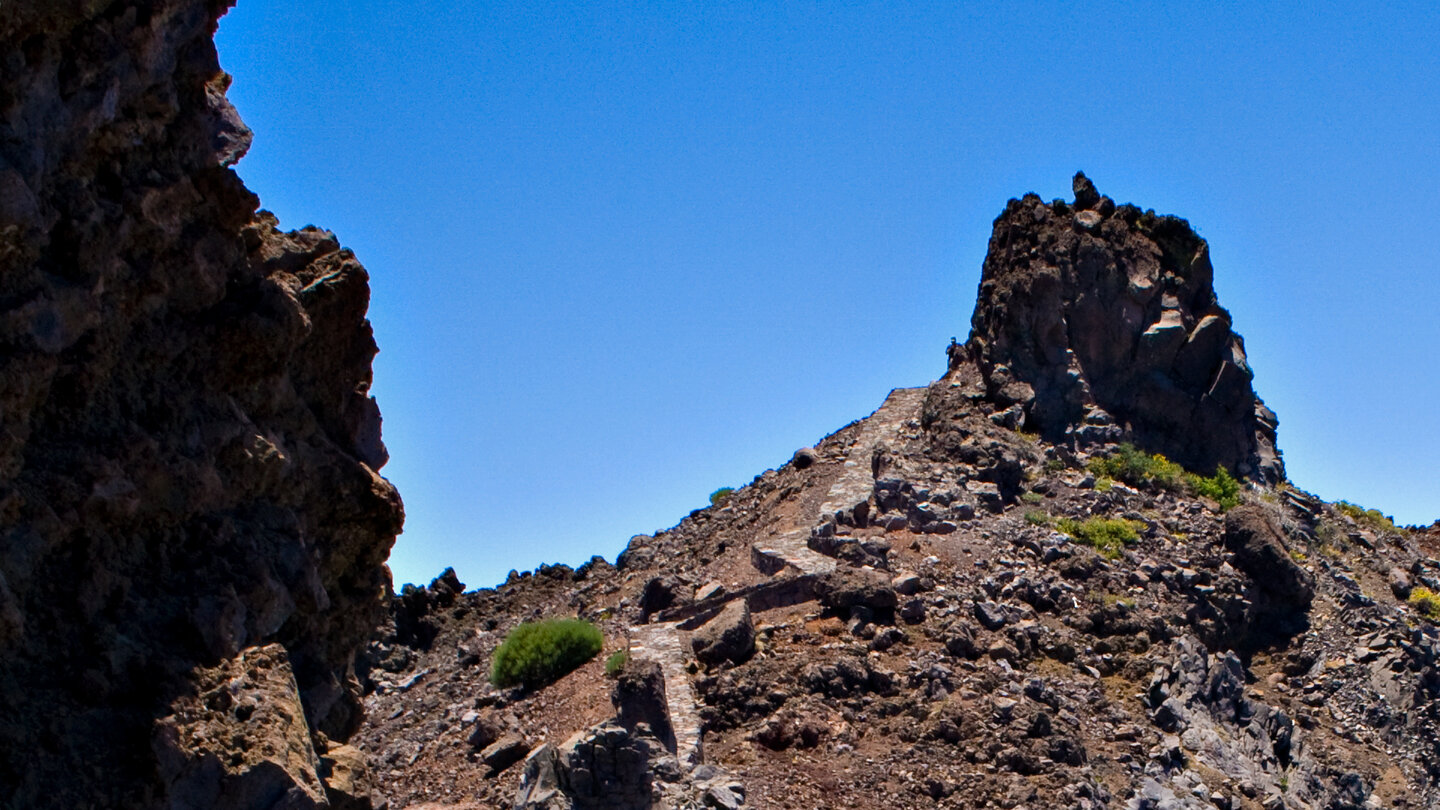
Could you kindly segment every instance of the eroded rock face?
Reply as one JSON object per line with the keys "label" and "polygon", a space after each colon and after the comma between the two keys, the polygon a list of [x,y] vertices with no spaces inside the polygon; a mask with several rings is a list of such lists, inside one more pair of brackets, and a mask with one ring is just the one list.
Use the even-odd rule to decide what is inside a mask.
{"label": "eroded rock face", "polygon": [[[225,2],[178,0],[55,3],[23,0],[0,10],[0,641],[0,806],[135,807],[174,805],[151,743],[156,723],[195,688],[195,673],[230,666],[280,644],[298,693],[297,734],[347,738],[361,719],[351,671],[352,655],[378,621],[389,578],[383,564],[403,517],[398,495],[376,472],[386,459],[377,409],[368,392],[375,346],[367,320],[368,284],[365,268],[326,231],[281,232],[228,166],[243,154],[251,137],[229,103],[211,39]],[[172,772],[194,774],[171,758]]]}
{"label": "eroded rock face", "polygon": [[1075,202],[1045,202],[1033,194],[1011,201],[995,223],[966,351],[951,351],[951,368],[973,360],[978,364],[988,396],[1000,407],[1021,406],[1024,428],[1057,442],[1071,437],[1109,442],[1120,435],[1207,475],[1220,465],[1237,474],[1273,482],[1284,479],[1284,469],[1275,446],[1276,419],[1255,394],[1241,336],[1233,331],[1229,313],[1217,302],[1207,245],[1183,219],[1112,203],[1081,174],[1075,177]]}
{"label": "eroded rock face", "polygon": [[311,741],[291,669],[283,647],[273,644],[251,649],[212,668],[202,668],[195,672],[195,693],[177,698],[168,715],[157,724],[153,745],[169,808],[244,808],[279,805],[289,808],[314,808],[324,806],[324,790],[318,777],[319,761]]}

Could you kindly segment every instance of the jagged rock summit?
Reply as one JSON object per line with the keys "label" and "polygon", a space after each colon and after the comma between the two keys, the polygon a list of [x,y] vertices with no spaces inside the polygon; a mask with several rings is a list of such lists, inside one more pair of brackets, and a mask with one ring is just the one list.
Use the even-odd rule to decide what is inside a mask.
{"label": "jagged rock summit", "polygon": [[1276,418],[1254,392],[1242,338],[1233,331],[1231,317],[1216,299],[1208,247],[1185,220],[1112,202],[1081,172],[1073,178],[1074,200],[1045,202],[1033,193],[1011,201],[994,225],[966,349],[951,356],[976,363],[988,395],[1001,408],[1017,406],[1023,411],[1021,426],[1053,442],[1113,438],[1118,427],[1125,439],[1207,474],[1220,465],[1237,475],[1275,483],[1285,478],[1276,443]]}

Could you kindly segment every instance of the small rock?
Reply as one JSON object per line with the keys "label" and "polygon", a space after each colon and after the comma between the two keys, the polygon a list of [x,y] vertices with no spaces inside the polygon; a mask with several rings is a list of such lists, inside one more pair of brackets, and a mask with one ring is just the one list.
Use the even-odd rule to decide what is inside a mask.
{"label": "small rock", "polygon": [[525,758],[531,747],[518,734],[507,734],[484,749],[480,755],[481,760],[490,768],[492,774],[497,774]]}

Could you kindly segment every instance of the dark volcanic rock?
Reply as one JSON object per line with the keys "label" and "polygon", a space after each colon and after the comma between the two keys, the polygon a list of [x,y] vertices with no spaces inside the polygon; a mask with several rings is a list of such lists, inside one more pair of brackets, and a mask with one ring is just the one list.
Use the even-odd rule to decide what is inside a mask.
{"label": "dark volcanic rock", "polygon": [[675,736],[670,724],[663,676],[660,665],[652,661],[627,660],[612,692],[611,700],[616,712],[616,722],[633,732],[642,723],[647,724],[657,738],[673,751],[675,747]]}
{"label": "dark volcanic rock", "polygon": [[[242,154],[250,137],[227,102],[211,36],[226,2],[179,0],[51,3],[23,0],[0,7],[0,283],[0,706],[0,806],[153,807],[230,789],[229,763],[204,752],[224,738],[225,714],[204,719],[204,738],[185,743],[183,729],[198,729],[184,701],[207,676],[282,647],[302,707],[285,739],[321,734],[343,741],[361,720],[350,660],[379,619],[389,580],[383,564],[403,516],[397,492],[375,472],[386,461],[377,407],[368,394],[375,346],[367,320],[368,284],[365,268],[325,230],[282,233],[228,166]],[[288,758],[282,774],[257,759],[254,800],[260,805],[282,781],[323,802],[311,753]],[[180,744],[152,746],[152,736],[168,727],[182,729]],[[284,770],[300,761],[309,776]]]}
{"label": "dark volcanic rock", "polygon": [[1230,315],[1216,300],[1207,245],[1183,219],[1112,204],[1082,175],[1076,175],[1076,204],[1046,203],[1033,194],[1010,202],[996,221],[984,268],[967,351],[981,371],[986,392],[1000,409],[1019,404],[1024,409],[1024,427],[1058,443],[1068,437],[1112,441],[1111,423],[1137,444],[1207,475],[1220,465],[1234,473],[1274,482],[1285,476],[1275,443],[1276,419],[1255,394],[1241,336],[1232,331]]}
{"label": "dark volcanic rock", "polygon": [[1224,537],[1225,546],[1234,553],[1236,567],[1253,578],[1260,589],[1275,600],[1289,606],[1302,609],[1307,608],[1313,599],[1315,586],[1314,578],[1294,561],[1286,550],[1283,532],[1275,520],[1262,507],[1246,504],[1233,509],[1226,515]]}

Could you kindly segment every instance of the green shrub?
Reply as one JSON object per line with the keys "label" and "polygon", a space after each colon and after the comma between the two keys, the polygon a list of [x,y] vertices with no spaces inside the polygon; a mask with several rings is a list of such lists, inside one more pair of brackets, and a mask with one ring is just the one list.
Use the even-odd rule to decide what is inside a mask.
{"label": "green shrub", "polygon": [[723,487],[711,493],[709,497],[712,506],[717,506],[724,502],[735,490],[730,487]]}
{"label": "green shrub", "polygon": [[1125,545],[1137,542],[1139,538],[1135,524],[1127,520],[1096,517],[1087,518],[1083,523],[1072,518],[1061,518],[1056,523],[1056,528],[1084,545],[1090,546],[1109,559],[1118,559]]}
{"label": "green shrub", "polygon": [[1416,586],[1412,590],[1407,600],[1409,604],[1428,618],[1433,619],[1440,618],[1440,595],[1423,586]]}
{"label": "green shrub", "polygon": [[514,628],[495,651],[491,671],[491,682],[503,688],[520,684],[532,688],[547,684],[572,671],[598,654],[603,645],[602,633],[593,624],[579,619],[551,619],[538,622],[524,623]]}
{"label": "green shrub", "polygon": [[1183,484],[1184,468],[1159,454],[1148,455],[1129,443],[1124,443],[1108,456],[1092,459],[1089,464],[1090,471],[1098,477],[1109,477],[1137,487],[1153,485],[1172,490],[1180,489]]}
{"label": "green shrub", "polygon": [[1334,504],[1338,510],[1349,517],[1377,532],[1403,532],[1403,530],[1396,527],[1392,520],[1376,509],[1368,509],[1346,501],[1339,501]]}
{"label": "green shrub", "polygon": [[1198,494],[1216,501],[1224,512],[1239,504],[1240,483],[1223,467],[1218,467],[1214,475],[1207,478],[1191,473],[1186,474],[1185,479],[1191,488]]}
{"label": "green shrub", "polygon": [[1021,494],[1020,499],[1023,503],[1034,505],[1042,503],[1044,501],[1044,497],[1040,492],[1028,491]]}
{"label": "green shrub", "polygon": [[624,667],[628,660],[628,650],[622,649],[611,654],[607,659],[605,663],[605,671],[607,676],[613,678],[617,678]]}
{"label": "green shrub", "polygon": [[1146,454],[1131,444],[1124,443],[1108,456],[1092,459],[1087,468],[1098,477],[1096,489],[1103,492],[1099,482],[1109,479],[1116,479],[1136,487],[1157,487],[1175,492],[1189,491],[1216,501],[1225,512],[1239,504],[1241,484],[1223,467],[1218,468],[1213,476],[1207,477],[1186,471],[1183,467],[1160,454]]}

